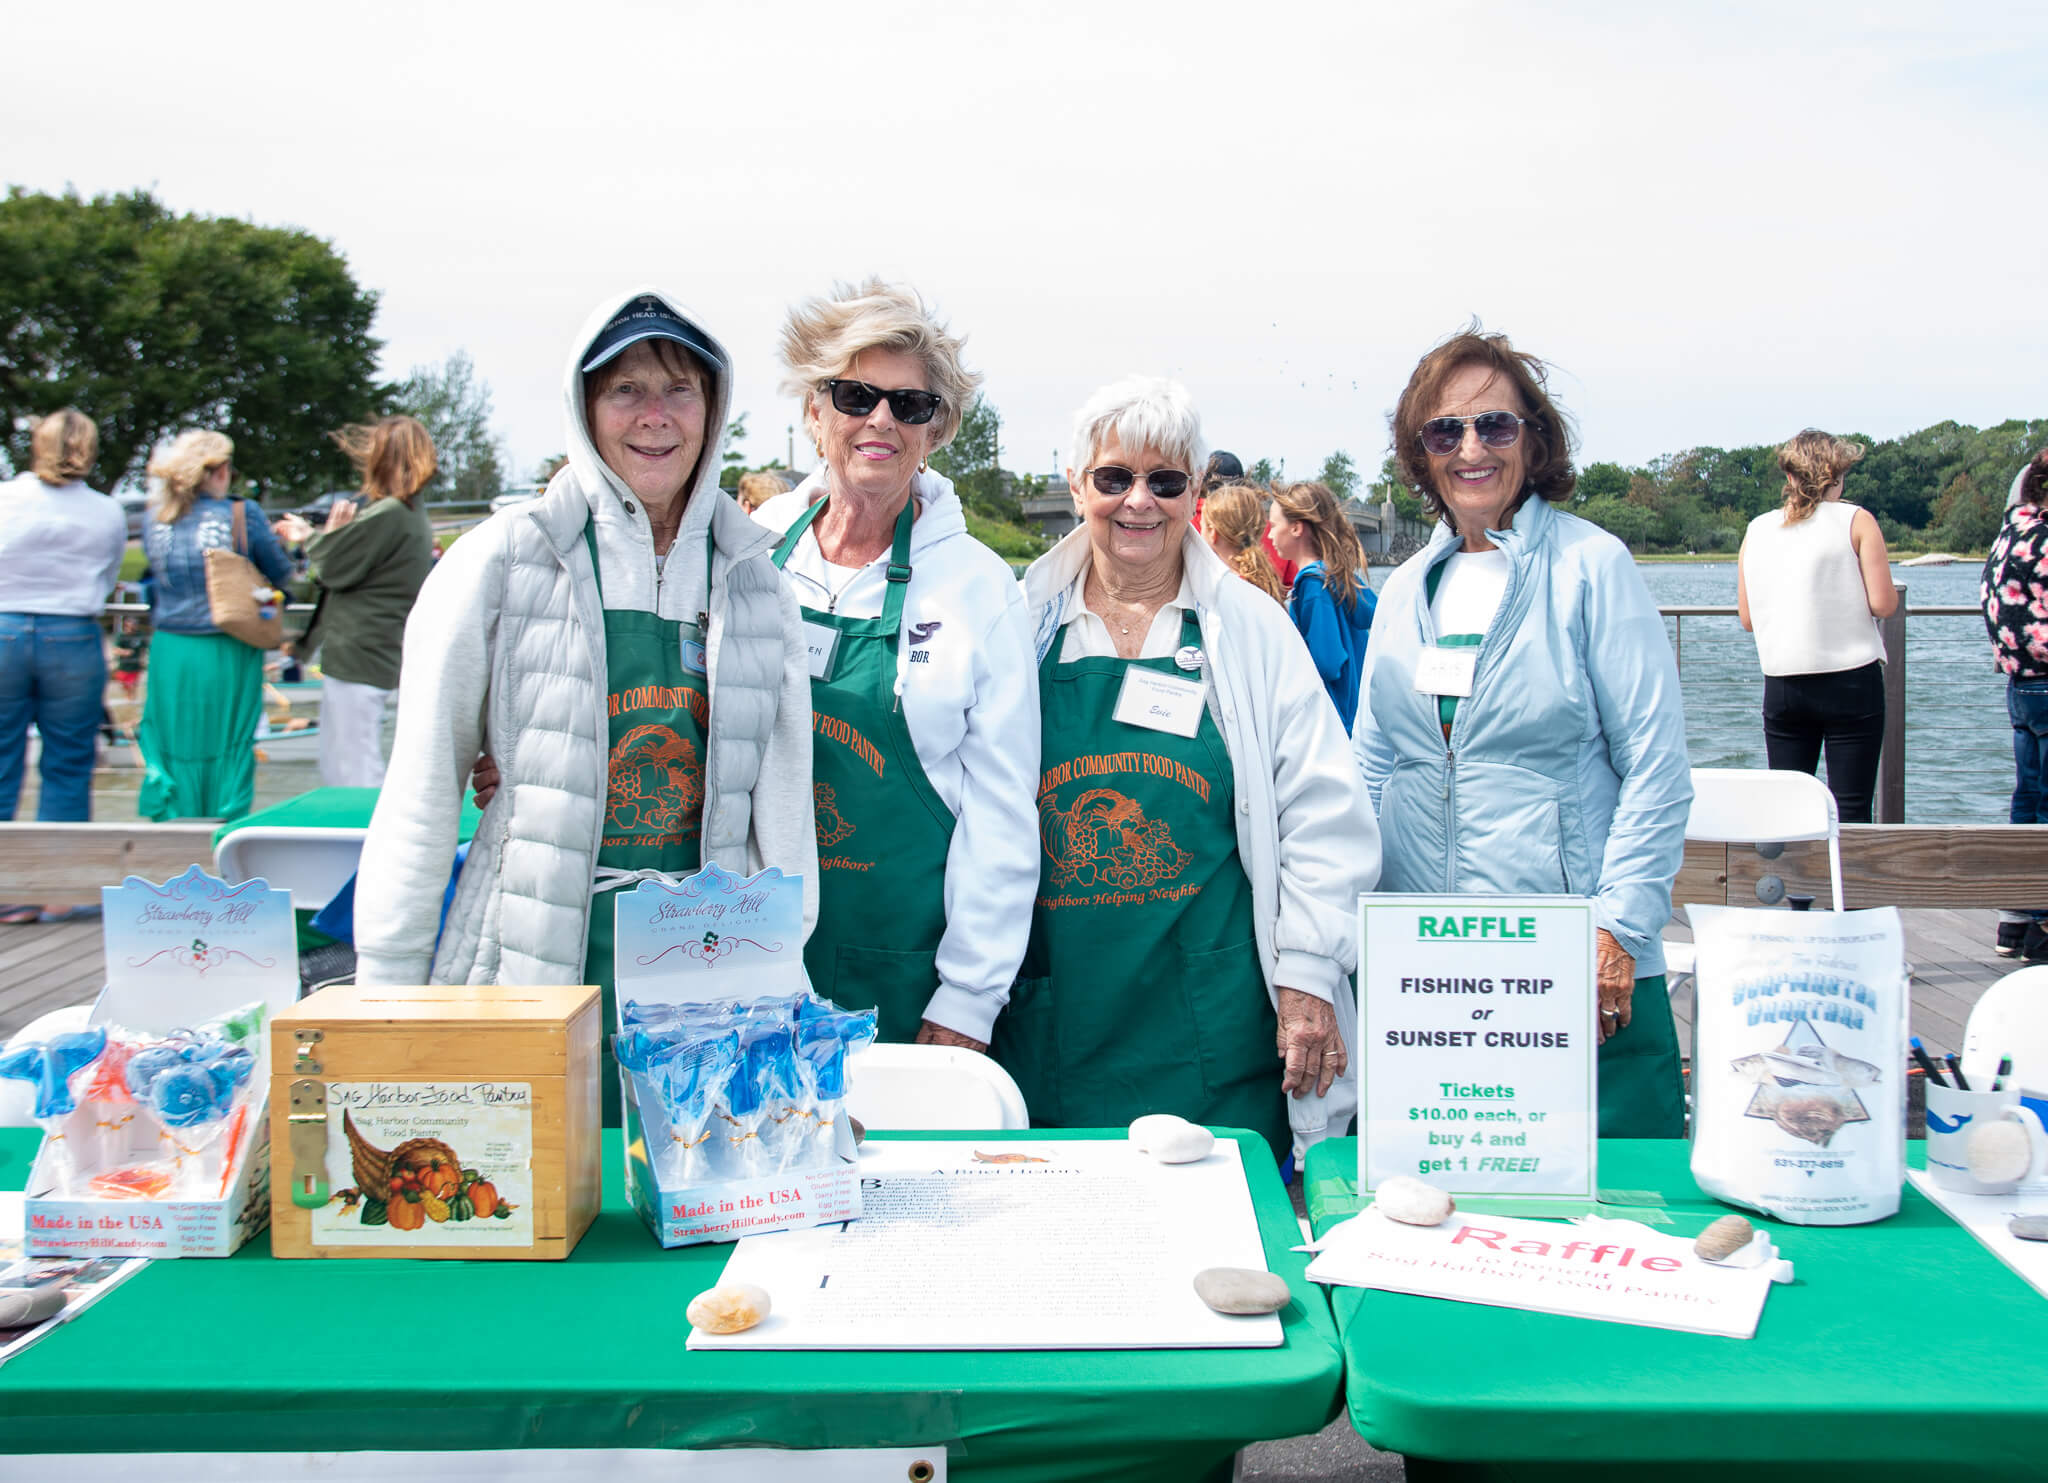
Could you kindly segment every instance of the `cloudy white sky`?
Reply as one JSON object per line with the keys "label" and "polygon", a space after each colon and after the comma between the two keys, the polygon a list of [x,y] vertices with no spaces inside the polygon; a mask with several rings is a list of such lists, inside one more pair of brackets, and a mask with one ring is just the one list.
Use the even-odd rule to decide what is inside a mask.
{"label": "cloudy white sky", "polygon": [[1555,363],[1589,458],[1634,462],[1689,445],[1775,441],[1808,424],[1887,436],[1949,417],[1978,425],[2048,412],[2048,6],[2012,3],[1371,3],[752,3],[122,4],[11,8],[0,110],[0,180],[42,190],[152,188],[174,209],[298,226],[333,242],[380,303],[387,375],[466,347],[494,391],[498,426],[519,471],[561,447],[559,383],[568,339],[597,298],[643,280],[675,291],[735,350],[753,461],[781,451],[794,408],[776,393],[775,334],[790,300],[871,271],[912,282],[962,330],[1005,422],[1006,464],[1042,471],[1067,454],[1070,410],[1097,384],[1134,369],[1181,376],[1200,401],[1211,442],[1308,472],[1337,447],[1376,467],[1388,410],[1419,353],[1473,314]]}

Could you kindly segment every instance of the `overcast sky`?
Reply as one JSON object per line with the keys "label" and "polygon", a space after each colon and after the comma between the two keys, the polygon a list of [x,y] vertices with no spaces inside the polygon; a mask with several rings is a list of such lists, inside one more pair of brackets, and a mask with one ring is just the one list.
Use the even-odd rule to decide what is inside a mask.
{"label": "overcast sky", "polygon": [[2048,9],[2027,4],[1358,3],[746,3],[145,5],[11,7],[0,101],[0,180],[44,190],[152,188],[173,209],[300,227],[331,241],[380,300],[386,374],[471,351],[518,472],[562,447],[560,377],[569,338],[598,298],[645,280],[680,296],[735,352],[751,462],[782,452],[795,407],[776,393],[775,333],[791,300],[872,271],[911,282],[960,329],[1005,421],[1005,464],[1040,471],[1067,457],[1071,412],[1095,386],[1134,369],[1180,376],[1198,399],[1210,442],[1308,474],[1337,447],[1374,469],[1385,451],[1385,417],[1420,352],[1474,314],[1558,366],[1557,393],[1581,423],[1585,458],[1634,462],[1687,446],[1779,441],[1805,425],[1886,436],[1949,418],[1978,425],[2048,413]]}

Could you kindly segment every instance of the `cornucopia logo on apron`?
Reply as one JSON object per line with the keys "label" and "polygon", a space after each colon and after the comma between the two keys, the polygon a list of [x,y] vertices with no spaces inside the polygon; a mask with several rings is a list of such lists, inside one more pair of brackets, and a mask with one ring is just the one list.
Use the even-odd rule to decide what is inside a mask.
{"label": "cornucopia logo on apron", "polygon": [[1041,835],[1045,852],[1053,864],[1052,884],[1093,889],[1143,890],[1179,876],[1193,860],[1192,854],[1176,845],[1165,822],[1148,820],[1135,800],[1109,788],[1093,788],[1081,794],[1070,809],[1061,810],[1051,793],[1041,798]]}
{"label": "cornucopia logo on apron", "polygon": [[698,832],[704,789],[704,767],[695,745],[664,725],[642,725],[626,733],[611,750],[608,767],[607,828],[638,840],[650,834],[664,838],[679,838]]}

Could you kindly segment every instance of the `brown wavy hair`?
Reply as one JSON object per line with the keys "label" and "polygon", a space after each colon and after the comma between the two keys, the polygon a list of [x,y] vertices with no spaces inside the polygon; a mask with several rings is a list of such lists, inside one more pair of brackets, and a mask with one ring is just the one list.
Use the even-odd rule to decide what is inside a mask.
{"label": "brown wavy hair", "polygon": [[1333,491],[1320,482],[1306,481],[1273,488],[1273,499],[1290,521],[1308,528],[1324,569],[1323,582],[1333,597],[1348,613],[1355,610],[1367,560],[1354,530],[1343,517]]}
{"label": "brown wavy hair", "polygon": [[1823,501],[1827,491],[1867,454],[1863,445],[1809,427],[1779,448],[1776,459],[1785,476],[1783,511],[1786,525],[1795,524],[1808,518]]}
{"label": "brown wavy hair", "polygon": [[436,474],[437,454],[430,434],[422,423],[408,415],[387,416],[374,424],[346,426],[328,435],[356,468],[361,480],[360,491],[366,503],[388,498],[410,500]]}
{"label": "brown wavy hair", "polygon": [[1449,520],[1448,510],[1436,488],[1430,460],[1420,441],[1421,426],[1437,414],[1444,388],[1452,377],[1470,365],[1484,365],[1511,388],[1520,400],[1525,450],[1525,484],[1509,515],[1532,493],[1555,503],[1567,499],[1577,484],[1572,458],[1576,437],[1569,417],[1552,401],[1547,388],[1548,366],[1537,357],[1515,349],[1505,334],[1484,332],[1477,321],[1440,343],[1421,358],[1389,419],[1392,450],[1404,482],[1436,519]]}
{"label": "brown wavy hair", "polygon": [[1235,574],[1278,601],[1284,601],[1284,591],[1278,574],[1261,543],[1265,524],[1265,509],[1259,489],[1247,484],[1230,482],[1215,489],[1205,499],[1202,510],[1203,528],[1237,549],[1234,555],[1224,558]]}
{"label": "brown wavy hair", "polygon": [[99,440],[97,427],[93,420],[74,408],[66,407],[42,419],[35,425],[31,437],[33,471],[42,482],[55,486],[82,481],[91,470],[96,460]]}
{"label": "brown wavy hair", "polygon": [[2021,502],[2036,506],[2048,505],[2048,448],[2043,448],[2030,462],[2020,486],[2020,496]]}

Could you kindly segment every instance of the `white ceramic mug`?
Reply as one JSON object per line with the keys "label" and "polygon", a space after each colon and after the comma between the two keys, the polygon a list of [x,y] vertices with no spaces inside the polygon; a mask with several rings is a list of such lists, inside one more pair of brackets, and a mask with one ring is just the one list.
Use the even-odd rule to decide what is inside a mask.
{"label": "white ceramic mug", "polygon": [[[1965,1092],[1928,1082],[1926,1087],[1927,1109],[1926,1158],[1930,1178],[1945,1188],[1972,1194],[2011,1194],[2021,1183],[2033,1183],[2048,1175],[2048,1128],[2030,1106],[2021,1106],[2019,1089]],[[1993,1183],[1981,1182],[1970,1173],[1967,1154],[1969,1136],[1980,1126],[2001,1119],[2015,1120],[2026,1132],[2031,1154],[2029,1172],[2017,1179]]]}

